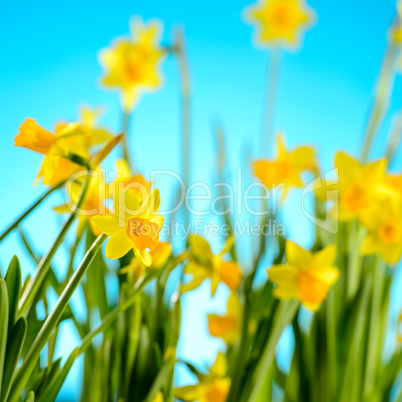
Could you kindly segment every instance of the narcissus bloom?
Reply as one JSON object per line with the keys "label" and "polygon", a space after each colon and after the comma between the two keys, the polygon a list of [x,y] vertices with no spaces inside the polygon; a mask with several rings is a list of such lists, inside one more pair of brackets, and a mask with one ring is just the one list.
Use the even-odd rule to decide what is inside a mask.
{"label": "narcissus bloom", "polygon": [[151,249],[149,253],[151,257],[152,261],[151,265],[148,268],[139,258],[135,258],[131,261],[129,265],[119,270],[120,275],[126,273],[130,275],[133,283],[137,282],[141,278],[143,277],[147,270],[152,269],[157,270],[163,267],[171,254],[172,248],[170,244],[166,242],[159,242]]}
{"label": "narcissus bloom", "polygon": [[367,234],[363,243],[361,251],[363,255],[367,255],[379,253],[384,260],[389,264],[397,263],[400,259],[402,254],[402,208],[401,201],[393,198],[388,199],[373,206],[371,210],[361,216],[361,223],[367,230]]}
{"label": "narcissus bloom", "polygon": [[95,120],[89,121],[88,117],[84,117],[85,112],[87,114],[91,111],[88,108],[83,111],[82,121],[74,123],[60,123],[56,125],[54,134],[37,124],[35,120],[28,118],[23,122],[19,128],[19,132],[15,139],[15,145],[27,148],[44,155],[45,156],[37,176],[36,182],[43,177],[43,183],[52,186],[69,177],[74,173],[84,168],[65,157],[72,153],[88,161],[91,159],[90,151],[92,146],[100,145],[107,141],[112,141],[114,137],[106,130],[96,127]]}
{"label": "narcissus bloom", "polygon": [[[105,205],[105,201],[108,197],[107,186],[103,172],[99,167],[96,171],[91,172],[91,176],[87,192],[79,214],[79,220],[77,230],[78,234],[82,232],[85,223],[91,219],[94,215],[103,215],[112,213]],[[81,194],[85,177],[80,177],[79,179],[67,185],[66,188],[68,194],[70,198],[70,201],[60,206],[54,208],[55,211],[59,213],[71,213],[71,212],[77,204]],[[92,231],[95,235],[99,235],[101,232],[91,224]]]}
{"label": "narcissus bloom", "polygon": [[256,36],[258,43],[269,47],[278,45],[285,47],[294,48],[299,44],[302,31],[312,24],[314,17],[313,10],[306,5],[303,0],[261,0],[246,9],[246,13],[248,20],[255,24],[257,28]]}
{"label": "narcissus bloom", "polygon": [[229,391],[231,381],[227,376],[227,365],[225,356],[221,353],[219,353],[214,364],[210,370],[210,373],[199,378],[199,383],[196,385],[191,385],[178,388],[174,390],[174,397],[179,400],[187,402],[225,402]]}
{"label": "narcissus bloom", "polygon": [[212,253],[210,245],[205,239],[198,235],[189,235],[190,253],[188,265],[185,268],[185,273],[193,275],[191,281],[182,286],[182,292],[186,292],[194,289],[200,286],[208,277],[211,281],[211,296],[215,294],[219,282],[223,282],[232,290],[237,289],[241,281],[241,270],[237,263],[230,261],[224,261],[223,256],[233,247],[234,238],[230,236],[220,254],[215,255]]}
{"label": "narcissus bloom", "polygon": [[359,217],[370,209],[382,191],[386,176],[386,160],[384,159],[363,165],[356,159],[343,152],[338,152],[335,157],[335,166],[338,170],[338,182],[333,187],[339,190],[338,200],[334,208],[338,210],[339,220],[351,220]]}
{"label": "narcissus bloom", "polygon": [[275,298],[284,299],[297,299],[306,307],[312,311],[317,311],[324,300],[330,288],[337,280],[339,276],[339,270],[333,265],[336,255],[336,246],[330,245],[318,252],[312,253],[302,248],[293,242],[287,240],[286,245],[286,264],[274,266],[268,270],[268,276],[270,281],[276,284],[274,291]]}
{"label": "narcissus bloom", "polygon": [[212,336],[222,338],[228,345],[232,345],[236,344],[239,336],[241,324],[242,314],[242,307],[239,299],[236,293],[234,291],[230,296],[228,300],[227,306],[227,310],[226,315],[222,316],[215,314],[208,314],[208,325],[209,331]]}
{"label": "narcissus bloom", "polygon": [[281,135],[278,135],[277,139],[278,155],[275,160],[260,160],[253,163],[252,165],[255,176],[266,186],[271,189],[274,186],[283,186],[284,191],[282,199],[284,199],[291,187],[302,187],[303,185],[301,174],[306,171],[315,169],[316,165],[313,148],[306,146],[299,147],[291,151],[286,150],[284,141]]}
{"label": "narcissus bloom", "polygon": [[114,214],[108,215],[98,215],[91,218],[91,223],[104,234],[111,236],[106,245],[105,253],[107,258],[112,259],[117,259],[122,257],[132,249],[137,257],[147,266],[152,265],[152,258],[149,252],[159,243],[159,233],[163,224],[163,217],[157,214],[160,206],[160,195],[159,190],[155,189],[150,192],[147,197],[143,198],[123,186],[119,186],[113,200],[113,204]]}
{"label": "narcissus bloom", "polygon": [[161,79],[159,71],[159,66],[164,56],[164,52],[159,45],[159,40],[161,29],[161,24],[157,21],[150,21],[147,26],[141,20],[135,20],[132,25],[132,38],[117,40],[111,48],[101,51],[100,58],[101,63],[105,69],[106,74],[103,78],[103,84],[108,87],[118,88],[121,92],[122,107],[126,111],[130,111],[134,106],[140,94],[144,91],[157,89],[161,84]]}

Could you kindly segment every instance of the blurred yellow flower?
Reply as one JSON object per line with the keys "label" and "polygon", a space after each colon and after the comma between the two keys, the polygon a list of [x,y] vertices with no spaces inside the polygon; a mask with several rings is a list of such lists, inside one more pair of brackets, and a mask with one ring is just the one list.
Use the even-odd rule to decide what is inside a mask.
{"label": "blurred yellow flower", "polygon": [[129,251],[133,249],[135,255],[139,259],[147,266],[152,265],[152,258],[148,250],[152,250],[159,242],[159,233],[163,224],[163,217],[157,215],[160,205],[160,197],[159,190],[155,189],[150,192],[146,198],[139,197],[133,192],[123,186],[118,186],[113,202],[114,214],[108,215],[97,215],[91,218],[91,223],[104,234],[111,236],[106,245],[105,253],[107,258],[112,259],[117,259],[122,257]]}
{"label": "blurred yellow flower", "polygon": [[266,186],[270,189],[274,186],[283,186],[284,191],[282,199],[284,199],[291,187],[303,187],[303,182],[301,176],[301,174],[305,171],[316,169],[316,165],[313,148],[306,146],[299,147],[291,151],[286,150],[283,138],[281,135],[277,135],[278,157],[274,160],[260,160],[252,163],[252,165],[255,176]]}
{"label": "blurred yellow flower", "polygon": [[155,397],[152,401],[153,402],[164,402],[164,398],[162,392],[160,391],[158,391]]}
{"label": "blurred yellow flower", "polygon": [[[77,233],[81,233],[84,227],[84,224],[96,215],[103,215],[112,213],[105,205],[104,202],[108,197],[107,186],[103,172],[99,167],[96,171],[91,172],[91,177],[87,193],[79,214],[79,220],[77,229]],[[79,180],[74,181],[71,185],[65,186],[70,198],[70,202],[56,207],[53,209],[59,213],[70,213],[79,200],[83,185],[83,177],[80,177]],[[91,229],[95,235],[99,235],[101,233],[91,222]]]}
{"label": "blurred yellow flower", "polygon": [[369,255],[379,253],[384,260],[389,264],[397,263],[400,259],[402,254],[402,207],[401,200],[389,198],[384,201],[374,205],[370,211],[361,217],[361,223],[367,230],[367,234],[363,243],[361,251],[363,255]]}
{"label": "blurred yellow flower", "polygon": [[386,169],[386,160],[384,159],[363,165],[358,161],[344,152],[338,152],[335,157],[335,166],[338,170],[338,183],[333,187],[339,190],[339,199],[334,208],[338,208],[338,212],[339,220],[352,220],[359,217],[371,208],[385,181]]}
{"label": "blurred yellow flower", "polygon": [[223,260],[223,256],[232,248],[234,240],[232,236],[228,239],[223,249],[218,255],[214,255],[211,250],[209,243],[205,239],[198,235],[189,235],[189,242],[191,250],[188,264],[185,268],[185,273],[193,275],[191,281],[182,286],[182,292],[190,291],[200,286],[208,277],[211,281],[211,296],[215,294],[219,282],[223,282],[232,290],[237,289],[241,281],[241,271],[239,265],[235,262]]}
{"label": "blurred yellow flower", "polygon": [[227,372],[227,365],[225,355],[219,352],[215,362],[211,369],[209,374],[201,377],[198,384],[181,387],[174,390],[174,397],[179,400],[187,402],[225,402],[229,391],[231,380],[226,376]]}
{"label": "blurred yellow flower", "polygon": [[333,265],[336,255],[336,247],[333,245],[329,245],[320,251],[315,253],[305,250],[291,241],[286,241],[286,264],[279,265],[268,269],[268,276],[270,281],[276,284],[274,291],[275,298],[284,299],[297,299],[306,307],[312,311],[317,311],[325,298],[330,288],[337,280],[339,276],[339,270]]}
{"label": "blurred yellow flower", "polygon": [[222,316],[215,314],[208,314],[208,325],[209,331],[212,336],[222,338],[228,345],[232,345],[236,344],[239,336],[242,316],[242,307],[239,299],[236,293],[234,291],[228,299],[226,315]]}
{"label": "blurred yellow flower", "polygon": [[396,4],[397,16],[397,21],[396,25],[392,26],[390,30],[390,40],[395,43],[398,44],[402,44],[402,0],[398,0]]}
{"label": "blurred yellow flower", "polygon": [[313,10],[306,5],[303,0],[261,0],[246,9],[246,15],[249,21],[256,25],[256,36],[258,43],[269,47],[278,45],[284,47],[294,48],[299,45],[301,35],[304,29],[311,25],[314,19],[314,15]]}
{"label": "blurred yellow flower", "polygon": [[149,253],[151,257],[152,261],[151,265],[148,268],[141,260],[137,258],[133,258],[129,265],[119,270],[119,274],[129,274],[133,283],[136,283],[139,279],[143,277],[147,270],[147,268],[157,270],[163,267],[171,254],[172,249],[170,244],[166,242],[159,242],[151,249]]}
{"label": "blurred yellow flower", "polygon": [[100,52],[100,59],[101,63],[105,69],[105,75],[103,78],[103,84],[108,87],[118,88],[121,92],[121,97],[123,109],[127,112],[131,111],[142,92],[146,90],[153,90],[157,88],[161,85],[161,79],[159,71],[159,66],[163,58],[164,52],[158,44],[161,30],[161,25],[157,20],[150,21],[147,26],[140,20],[135,20],[132,24],[132,37],[130,38],[117,40],[111,48],[105,49]]}

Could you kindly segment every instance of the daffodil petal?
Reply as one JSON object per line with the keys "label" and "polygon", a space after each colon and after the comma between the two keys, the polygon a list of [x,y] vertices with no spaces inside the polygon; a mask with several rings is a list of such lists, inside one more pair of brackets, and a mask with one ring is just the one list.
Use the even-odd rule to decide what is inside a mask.
{"label": "daffodil petal", "polygon": [[93,217],[92,216],[91,221],[92,225],[98,229],[103,233],[109,236],[113,236],[123,232],[126,230],[126,224],[124,220],[120,219],[115,215],[97,215]]}
{"label": "daffodil petal", "polygon": [[125,232],[122,232],[111,237],[107,242],[105,250],[105,254],[108,259],[117,259],[122,257],[128,253],[133,247],[133,244]]}

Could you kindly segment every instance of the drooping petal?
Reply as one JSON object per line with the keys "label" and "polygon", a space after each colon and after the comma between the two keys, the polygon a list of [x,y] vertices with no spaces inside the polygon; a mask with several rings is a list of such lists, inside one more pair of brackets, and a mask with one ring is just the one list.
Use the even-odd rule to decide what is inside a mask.
{"label": "drooping petal", "polygon": [[138,258],[142,261],[145,266],[149,267],[152,263],[152,258],[150,254],[147,250],[139,250],[141,249],[134,248],[134,252],[137,258]]}
{"label": "drooping petal", "polygon": [[150,252],[152,259],[152,267],[158,268],[165,264],[171,253],[172,249],[171,245],[169,243],[165,242],[159,242]]}
{"label": "drooping petal", "polygon": [[117,215],[97,215],[91,218],[91,224],[103,233],[109,236],[113,236],[123,232],[126,230],[126,225],[124,220],[118,218]]}
{"label": "drooping petal", "polygon": [[117,259],[122,257],[128,253],[133,247],[133,245],[131,241],[125,232],[122,232],[111,237],[107,242],[105,250],[105,254],[108,259]]}
{"label": "drooping petal", "polygon": [[199,389],[200,391],[200,386],[198,385],[189,385],[187,386],[179,387],[174,390],[174,397],[180,401],[191,402],[200,400],[199,398],[200,394]]}

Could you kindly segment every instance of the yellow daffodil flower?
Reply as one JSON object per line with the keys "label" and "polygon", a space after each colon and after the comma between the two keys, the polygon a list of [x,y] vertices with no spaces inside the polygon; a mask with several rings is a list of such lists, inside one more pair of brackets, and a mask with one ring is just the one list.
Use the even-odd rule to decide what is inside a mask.
{"label": "yellow daffodil flower", "polygon": [[181,387],[174,390],[174,397],[180,401],[191,402],[225,402],[229,391],[231,381],[227,376],[227,365],[225,355],[219,352],[214,364],[210,370],[209,374],[201,377],[198,384]]}
{"label": "yellow daffodil flower", "polygon": [[118,88],[121,92],[121,96],[123,109],[127,112],[131,111],[142,92],[146,90],[153,90],[157,88],[161,85],[161,78],[159,72],[159,66],[164,56],[164,52],[158,44],[161,30],[161,24],[157,21],[150,21],[147,26],[141,21],[137,20],[132,23],[132,37],[127,39],[121,39],[115,42],[111,48],[101,51],[100,56],[101,63],[107,72],[103,78],[103,84],[108,87]]}
{"label": "yellow daffodil flower", "polygon": [[330,288],[337,280],[339,276],[339,270],[333,265],[336,255],[336,246],[330,245],[318,252],[312,253],[302,248],[291,241],[286,241],[286,264],[275,266],[268,270],[268,276],[270,281],[277,285],[274,290],[274,296],[280,299],[297,299],[306,307],[312,311],[317,311],[325,298]]}
{"label": "yellow daffodil flower", "polygon": [[[84,224],[96,215],[102,215],[109,214],[112,212],[103,204],[108,197],[107,186],[102,169],[98,169],[92,172],[88,190],[84,201],[81,207],[81,211],[79,214],[79,221],[77,229],[77,233],[81,233],[84,227]],[[79,180],[75,181],[66,188],[70,199],[70,201],[60,206],[55,207],[54,210],[59,213],[71,213],[75,205],[77,205],[82,189],[83,183],[82,176]],[[94,234],[98,236],[101,232],[95,227],[91,223],[91,227]]]}
{"label": "yellow daffodil flower", "polygon": [[157,270],[163,267],[171,254],[172,248],[170,244],[166,242],[159,242],[151,249],[149,253],[151,257],[152,261],[151,265],[148,268],[141,260],[137,258],[133,258],[129,265],[119,270],[119,274],[129,274],[133,284],[137,282],[141,278],[145,275],[147,269]]}
{"label": "yellow daffodil flower", "polygon": [[[90,157],[90,150],[92,146],[99,145],[107,141],[111,141],[115,138],[107,130],[103,129],[97,128],[93,119],[90,123],[88,117],[81,116],[81,122],[71,123],[60,123],[56,125],[54,134],[37,124],[35,120],[27,118],[19,128],[19,132],[15,139],[15,145],[27,148],[44,155],[45,156],[37,176],[36,182],[43,177],[43,183],[52,186],[69,177],[74,173],[82,169],[83,167],[66,158],[70,153],[89,161]],[[90,109],[86,108],[81,113],[89,113]]]}
{"label": "yellow daffodil flower", "polygon": [[394,198],[388,198],[388,199],[373,206],[371,210],[363,215],[360,220],[363,227],[367,229],[367,235],[363,243],[361,251],[362,255],[369,255],[379,253],[384,260],[389,264],[397,263],[400,259],[402,254],[402,206],[401,201]]}
{"label": "yellow daffodil flower", "polygon": [[246,9],[247,18],[257,26],[257,33],[256,37],[259,44],[270,47],[278,45],[284,47],[294,48],[299,44],[302,31],[312,24],[314,17],[313,10],[306,5],[303,0],[261,0]]}
{"label": "yellow daffodil flower", "polygon": [[108,215],[97,215],[91,218],[91,223],[104,234],[111,236],[106,245],[105,253],[107,258],[112,259],[117,259],[123,257],[128,251],[133,250],[135,255],[147,266],[152,265],[152,258],[148,250],[152,250],[159,242],[159,233],[163,224],[163,218],[157,214],[160,206],[160,197],[159,190],[155,189],[150,192],[146,198],[138,197],[136,193],[127,189],[123,186],[119,186],[113,200],[113,204],[114,214]]}
{"label": "yellow daffodil flower", "polygon": [[239,336],[242,316],[242,307],[239,299],[236,293],[233,292],[230,296],[227,303],[227,310],[226,315],[222,316],[215,314],[208,314],[208,327],[209,331],[212,336],[222,338],[228,345],[232,345],[236,344]]}
{"label": "yellow daffodil flower", "polygon": [[380,195],[386,178],[386,160],[384,159],[363,165],[354,158],[343,152],[338,152],[335,157],[335,166],[338,170],[338,183],[333,187],[339,190],[338,199],[334,208],[338,208],[338,216],[340,221],[351,220],[359,217],[371,208],[376,201],[376,197]]}
{"label": "yellow daffodil flower", "polygon": [[70,151],[86,159],[87,155],[78,134],[73,136],[72,133],[76,129],[70,125],[65,125],[56,128],[56,134],[51,133],[40,126],[32,118],[27,118],[19,128],[19,132],[15,139],[15,145],[29,149],[44,155],[45,156],[35,182],[36,183],[42,176],[44,184],[52,186],[67,178],[73,173],[83,168],[82,167],[65,158]]}
{"label": "yellow daffodil flower", "polygon": [[191,281],[182,286],[182,292],[186,292],[199,287],[208,277],[211,281],[211,295],[214,296],[219,282],[223,282],[232,290],[237,289],[241,281],[241,270],[237,263],[230,261],[224,261],[223,256],[233,247],[234,238],[230,236],[222,250],[218,255],[214,255],[209,244],[205,239],[198,235],[189,235],[190,253],[189,262],[185,269],[185,273],[193,275]]}
{"label": "yellow daffodil flower", "polygon": [[270,189],[274,186],[284,186],[283,200],[291,187],[302,187],[303,183],[301,175],[304,171],[312,170],[316,168],[316,164],[314,156],[314,152],[313,148],[306,146],[299,147],[291,151],[286,150],[282,135],[277,135],[278,157],[274,160],[260,160],[253,163],[252,165],[255,176],[266,186]]}

